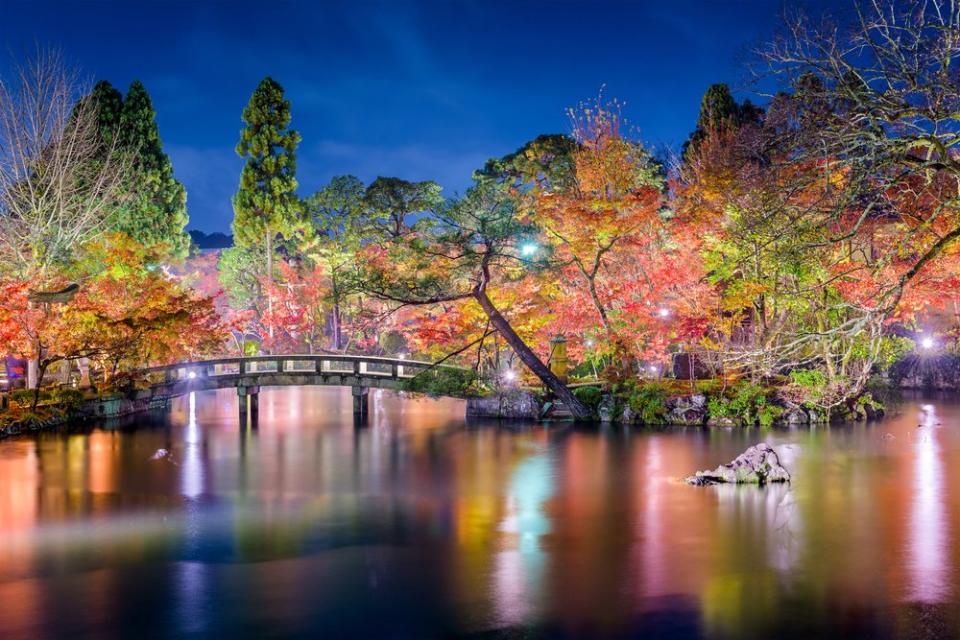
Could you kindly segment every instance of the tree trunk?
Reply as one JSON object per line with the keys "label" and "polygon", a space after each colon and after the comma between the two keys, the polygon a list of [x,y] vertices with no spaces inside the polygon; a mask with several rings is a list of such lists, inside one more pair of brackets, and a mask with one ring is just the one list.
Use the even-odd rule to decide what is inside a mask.
{"label": "tree trunk", "polygon": [[35,389],[39,387],[39,378],[38,374],[39,370],[39,358],[35,357],[28,358],[27,367],[27,389]]}
{"label": "tree trunk", "polygon": [[339,351],[341,343],[341,322],[340,307],[338,302],[335,302],[332,310],[332,321],[333,325],[332,329],[333,339],[333,351]]}
{"label": "tree trunk", "polygon": [[[269,290],[268,297],[268,310],[272,313],[273,306],[272,301],[273,269],[273,255],[272,250],[273,240],[271,232],[268,230],[266,233],[266,273]],[[271,341],[274,337],[274,328],[272,323],[268,330]]]}
{"label": "tree trunk", "polygon": [[31,407],[31,411],[35,411],[38,405],[39,401],[41,386],[44,375],[49,363],[41,360],[37,364],[36,381],[36,385],[33,389],[33,397]]}
{"label": "tree trunk", "polygon": [[507,320],[496,308],[485,292],[485,282],[474,290],[474,296],[487,316],[491,324],[503,337],[520,359],[566,406],[576,419],[588,419],[592,416],[590,410],[578,400],[566,385],[544,364],[515,331]]}

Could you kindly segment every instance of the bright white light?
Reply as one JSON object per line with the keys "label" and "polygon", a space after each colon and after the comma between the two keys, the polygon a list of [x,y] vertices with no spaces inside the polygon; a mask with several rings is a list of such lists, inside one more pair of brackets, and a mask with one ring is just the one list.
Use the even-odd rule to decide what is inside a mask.
{"label": "bright white light", "polygon": [[529,242],[522,245],[521,250],[522,256],[529,257],[536,253],[538,249],[537,244]]}
{"label": "bright white light", "polygon": [[935,345],[934,339],[928,336],[924,336],[921,340],[921,344],[922,348],[927,349],[927,350],[932,349]]}
{"label": "bright white light", "polygon": [[659,316],[664,318],[669,316],[670,315],[670,311],[669,309],[665,307],[661,307],[658,311]]}
{"label": "bright white light", "polygon": [[188,378],[190,379],[194,379],[198,376],[197,375],[195,371],[190,371],[188,374]]}
{"label": "bright white light", "polygon": [[507,370],[504,374],[505,379],[512,382],[512,381],[516,380],[517,375],[515,371],[511,369],[512,370]]}
{"label": "bright white light", "polygon": [[594,341],[591,339],[587,339],[585,343],[586,346],[589,347],[593,347],[594,345]]}
{"label": "bright white light", "polygon": [[657,373],[657,367],[652,365],[649,368],[650,372],[653,373]]}
{"label": "bright white light", "polygon": [[403,353],[401,353],[397,355],[400,360],[404,360],[407,358],[407,354]]}

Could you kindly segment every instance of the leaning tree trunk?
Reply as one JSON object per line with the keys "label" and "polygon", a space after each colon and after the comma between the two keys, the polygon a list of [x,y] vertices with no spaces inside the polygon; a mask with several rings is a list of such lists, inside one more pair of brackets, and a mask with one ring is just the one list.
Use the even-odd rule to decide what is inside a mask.
{"label": "leaning tree trunk", "polygon": [[[268,229],[265,236],[266,244],[266,272],[268,285],[269,289],[268,294],[268,310],[272,316],[273,304],[273,242],[273,238],[270,230]],[[268,328],[268,334],[272,342],[274,334],[273,318],[271,318],[271,324]]]}
{"label": "leaning tree trunk", "polygon": [[504,338],[523,363],[563,402],[576,419],[587,419],[591,417],[591,412],[584,404],[579,401],[565,384],[549,369],[519,336],[507,320],[496,308],[485,292],[485,281],[474,290],[474,297],[488,317],[490,322]]}

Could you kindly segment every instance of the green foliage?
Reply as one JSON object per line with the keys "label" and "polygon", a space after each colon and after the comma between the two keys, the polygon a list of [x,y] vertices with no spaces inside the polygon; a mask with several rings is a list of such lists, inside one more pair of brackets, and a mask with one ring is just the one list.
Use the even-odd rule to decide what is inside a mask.
{"label": "green foliage", "polygon": [[823,373],[817,370],[803,369],[791,371],[789,375],[790,380],[795,384],[808,389],[822,389],[827,383],[827,378]]}
{"label": "green foliage", "polygon": [[854,405],[855,411],[861,415],[868,415],[866,408],[868,407],[876,412],[880,412],[884,411],[884,407],[883,403],[875,399],[870,392],[866,392],[856,399]]}
{"label": "green foliage", "polygon": [[117,142],[119,149],[129,158],[131,173],[125,187],[131,197],[120,206],[113,222],[114,230],[124,233],[145,246],[162,245],[170,257],[185,258],[189,248],[189,237],[184,230],[188,221],[185,188],[173,175],[173,168],[169,158],[163,151],[155,114],[150,96],[139,81],[134,81],[130,86],[123,103]]}
{"label": "green foliage", "polygon": [[247,249],[235,246],[221,252],[218,264],[219,281],[224,290],[231,305],[237,309],[254,309],[261,296],[261,285],[258,277],[259,271],[259,266],[262,262],[262,252],[259,248]]}
{"label": "green foliage", "polygon": [[488,160],[482,169],[474,173],[474,179],[479,182],[484,181],[494,181],[512,186],[521,187],[535,183],[547,188],[558,190],[569,188],[574,183],[575,171],[573,153],[578,145],[570,136],[559,134],[544,134],[528,142],[516,151],[501,158],[495,158]]}
{"label": "green foliage", "polygon": [[[41,390],[38,397],[38,402],[47,406],[56,404],[62,411],[71,412],[79,408],[85,398],[83,392],[68,387],[45,390]],[[16,389],[9,393],[10,400],[20,407],[31,407],[34,400],[34,389]]]}
{"label": "green foliage", "polygon": [[163,151],[151,98],[141,83],[137,80],[131,84],[125,98],[108,81],[99,81],[84,99],[91,102],[96,112],[99,135],[99,149],[93,162],[97,164],[104,163],[110,153],[120,157],[127,169],[120,186],[121,196],[111,210],[109,230],[126,234],[137,242],[158,251],[163,259],[186,257],[191,242],[184,229],[188,221],[186,206],[186,192],[182,184],[174,178],[172,165],[169,158]]}
{"label": "green foliage", "polygon": [[61,406],[61,408],[69,412],[76,410],[81,406],[84,400],[84,393],[80,390],[68,387],[63,387],[52,390],[49,395],[51,401]]}
{"label": "green foliage", "polygon": [[793,391],[796,396],[792,399],[807,408],[816,408],[819,402],[824,398],[828,384],[828,380],[825,374],[819,370],[809,369],[792,370],[789,375],[790,382],[794,388],[787,391]]}
{"label": "green foliage", "polygon": [[710,85],[703,96],[696,128],[684,144],[683,149],[684,156],[690,151],[695,151],[709,131],[726,128],[736,128],[759,120],[763,112],[761,108],[746,100],[739,105],[732,95],[728,85],[721,83]]}
{"label": "green foliage", "polygon": [[770,427],[783,412],[782,408],[771,403],[763,387],[748,381],[740,381],[729,390],[727,394],[711,396],[708,400],[708,414],[713,417],[736,418],[746,425],[758,424],[762,427]]}
{"label": "green foliage", "polygon": [[643,423],[648,424],[660,424],[668,412],[666,404],[668,393],[667,387],[661,383],[653,382],[632,387],[627,398],[627,403],[631,410],[640,416]]}
{"label": "green foliage", "polygon": [[880,339],[880,351],[876,361],[876,367],[881,371],[890,369],[895,363],[901,360],[906,356],[914,352],[916,345],[914,341],[909,338],[898,336],[885,336]]}
{"label": "green foliage", "polygon": [[403,381],[403,390],[408,392],[421,393],[431,396],[442,396],[463,397],[476,395],[479,378],[475,370],[469,369],[455,369],[444,367],[437,367],[419,373],[414,377]]}
{"label": "green foliage", "polygon": [[103,160],[109,148],[117,142],[116,138],[118,134],[123,106],[123,95],[106,80],[100,80],[94,87],[87,99],[91,101],[96,112],[99,134],[102,144],[101,154],[99,159]]}
{"label": "green foliage", "polygon": [[443,199],[441,195],[442,187],[434,181],[411,182],[397,178],[387,177],[378,177],[370,184],[364,195],[363,202],[365,210],[375,227],[392,239],[402,236],[409,225],[408,219],[412,214],[435,211],[442,205]]}
{"label": "green foliage", "polygon": [[[10,400],[20,406],[28,406],[33,403],[34,395],[34,389],[16,389],[9,392],[9,396]],[[45,393],[41,391],[40,397],[41,401],[45,397]]]}
{"label": "green foliage", "polygon": [[365,188],[363,182],[353,176],[334,176],[329,183],[304,201],[306,216],[313,226],[315,235],[328,240],[336,244],[336,249],[345,250],[355,249],[361,240],[365,209],[364,202]]}
{"label": "green foliage", "polygon": [[235,247],[249,250],[260,246],[269,253],[277,236],[291,238],[304,227],[303,207],[296,193],[297,186],[295,153],[301,138],[298,132],[290,128],[291,118],[290,102],[285,98],[283,87],[267,76],[256,88],[243,112],[244,127],[236,151],[246,161],[241,174],[239,189],[233,199],[234,215],[233,228]]}
{"label": "green foliage", "polygon": [[574,394],[580,402],[594,410],[598,408],[602,399],[602,392],[599,386],[585,386],[581,387],[577,387],[573,391]]}

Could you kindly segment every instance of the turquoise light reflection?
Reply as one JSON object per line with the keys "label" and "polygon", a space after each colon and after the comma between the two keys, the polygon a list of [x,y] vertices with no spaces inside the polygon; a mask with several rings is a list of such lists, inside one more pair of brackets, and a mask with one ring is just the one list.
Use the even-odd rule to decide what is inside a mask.
{"label": "turquoise light reflection", "polygon": [[543,593],[542,584],[546,560],[541,545],[541,537],[550,531],[551,523],[544,510],[544,505],[552,496],[555,490],[552,463],[548,454],[544,452],[521,461],[512,474],[507,499],[507,514],[501,524],[500,530],[515,537],[515,544],[507,543],[497,556],[493,589],[499,624],[512,625],[528,622],[539,607]]}

